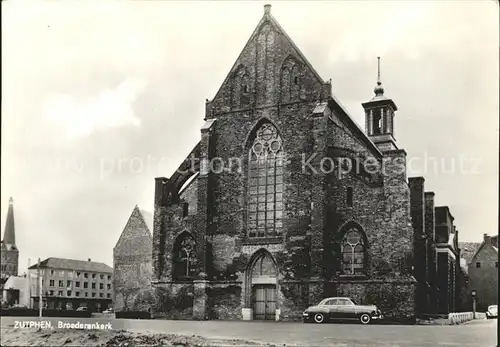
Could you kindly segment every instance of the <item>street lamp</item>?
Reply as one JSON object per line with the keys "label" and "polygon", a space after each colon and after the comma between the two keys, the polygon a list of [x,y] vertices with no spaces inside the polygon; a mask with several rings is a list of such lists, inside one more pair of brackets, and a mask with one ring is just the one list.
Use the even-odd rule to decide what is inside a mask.
{"label": "street lamp", "polygon": [[476,294],[477,294],[475,290],[472,290],[471,294],[473,303],[473,319],[476,319]]}

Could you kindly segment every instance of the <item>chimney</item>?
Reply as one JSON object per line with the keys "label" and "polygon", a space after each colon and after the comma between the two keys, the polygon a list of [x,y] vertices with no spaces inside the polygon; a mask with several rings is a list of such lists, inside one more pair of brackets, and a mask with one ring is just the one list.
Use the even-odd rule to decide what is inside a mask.
{"label": "chimney", "polygon": [[155,180],[155,206],[163,206],[166,202],[166,185],[168,182],[168,178],[164,177],[156,177]]}
{"label": "chimney", "polygon": [[425,208],[425,231],[429,239],[434,243],[435,237],[435,211],[434,209],[435,205],[434,201],[435,193],[433,192],[424,192]]}
{"label": "chimney", "polygon": [[418,242],[418,238],[425,234],[425,194],[424,185],[425,179],[422,177],[410,177],[408,181],[409,181],[410,193],[410,201],[411,217],[414,230],[415,240],[413,241]]}
{"label": "chimney", "polygon": [[484,243],[489,244],[491,244],[491,236],[487,236],[489,235],[485,233],[484,235],[483,233],[483,239]]}

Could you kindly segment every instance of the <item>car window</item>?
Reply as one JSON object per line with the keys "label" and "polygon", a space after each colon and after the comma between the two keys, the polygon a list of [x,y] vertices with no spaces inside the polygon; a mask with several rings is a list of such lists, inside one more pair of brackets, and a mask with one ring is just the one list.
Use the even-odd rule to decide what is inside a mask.
{"label": "car window", "polygon": [[351,301],[346,299],[338,299],[338,305],[352,305]]}
{"label": "car window", "polygon": [[339,300],[336,299],[333,299],[329,300],[324,304],[329,306],[333,305],[337,305],[337,301]]}

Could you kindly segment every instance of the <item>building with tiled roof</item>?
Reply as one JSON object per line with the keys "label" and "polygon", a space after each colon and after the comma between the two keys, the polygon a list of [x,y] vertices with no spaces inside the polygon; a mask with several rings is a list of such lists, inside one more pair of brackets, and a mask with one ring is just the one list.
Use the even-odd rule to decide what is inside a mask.
{"label": "building with tiled roof", "polygon": [[459,247],[461,252],[461,256],[465,261],[467,265],[470,263],[473,257],[481,245],[481,242],[459,242]]}
{"label": "building with tiled roof", "polygon": [[498,236],[492,237],[484,233],[483,238],[483,242],[476,247],[476,242],[474,246],[476,249],[468,262],[469,291],[475,290],[476,292],[477,310],[484,310],[490,305],[498,304]]}
{"label": "building with tiled roof", "polygon": [[[113,268],[103,263],[99,262],[92,262],[90,258],[86,261],[80,260],[69,259],[50,257],[41,262],[40,263],[40,268],[43,269],[52,269],[50,268],[59,269],[75,270],[94,272],[113,273]],[[39,265],[33,265],[28,269],[36,269]]]}
{"label": "building with tiled roof", "polygon": [[[30,295],[33,307],[39,307],[39,298],[41,290],[44,307],[51,309],[75,309],[81,306],[89,307],[88,309],[95,312],[99,312],[106,309],[111,305],[113,291],[112,282],[113,268],[101,262],[93,262],[90,258],[86,261],[80,260],[50,257],[28,268],[28,276],[30,283]],[[41,285],[38,279],[41,278]]]}

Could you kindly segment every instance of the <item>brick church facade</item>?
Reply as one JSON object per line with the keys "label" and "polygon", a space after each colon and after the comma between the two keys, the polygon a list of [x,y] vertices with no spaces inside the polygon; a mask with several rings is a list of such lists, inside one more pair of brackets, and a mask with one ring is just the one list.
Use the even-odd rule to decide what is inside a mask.
{"label": "brick church facade", "polygon": [[[152,284],[155,295],[153,316],[174,319],[240,319],[299,320],[304,309],[328,296],[349,296],[358,302],[377,304],[388,317],[413,319],[416,314],[418,284],[415,276],[413,258],[415,244],[412,214],[418,215],[418,202],[410,200],[410,187],[406,174],[406,151],[398,146],[394,136],[397,105],[386,96],[379,78],[373,98],[362,104],[365,111],[365,131],[361,130],[331,93],[331,84],[322,79],[270,13],[270,6],[266,4],[264,15],[214,98],[206,103],[205,124],[201,129],[201,139],[171,178],[159,177],[155,179],[155,200],[152,260],[153,268]],[[427,202],[422,189],[421,216],[427,213]],[[431,227],[421,224],[422,235]]]}

